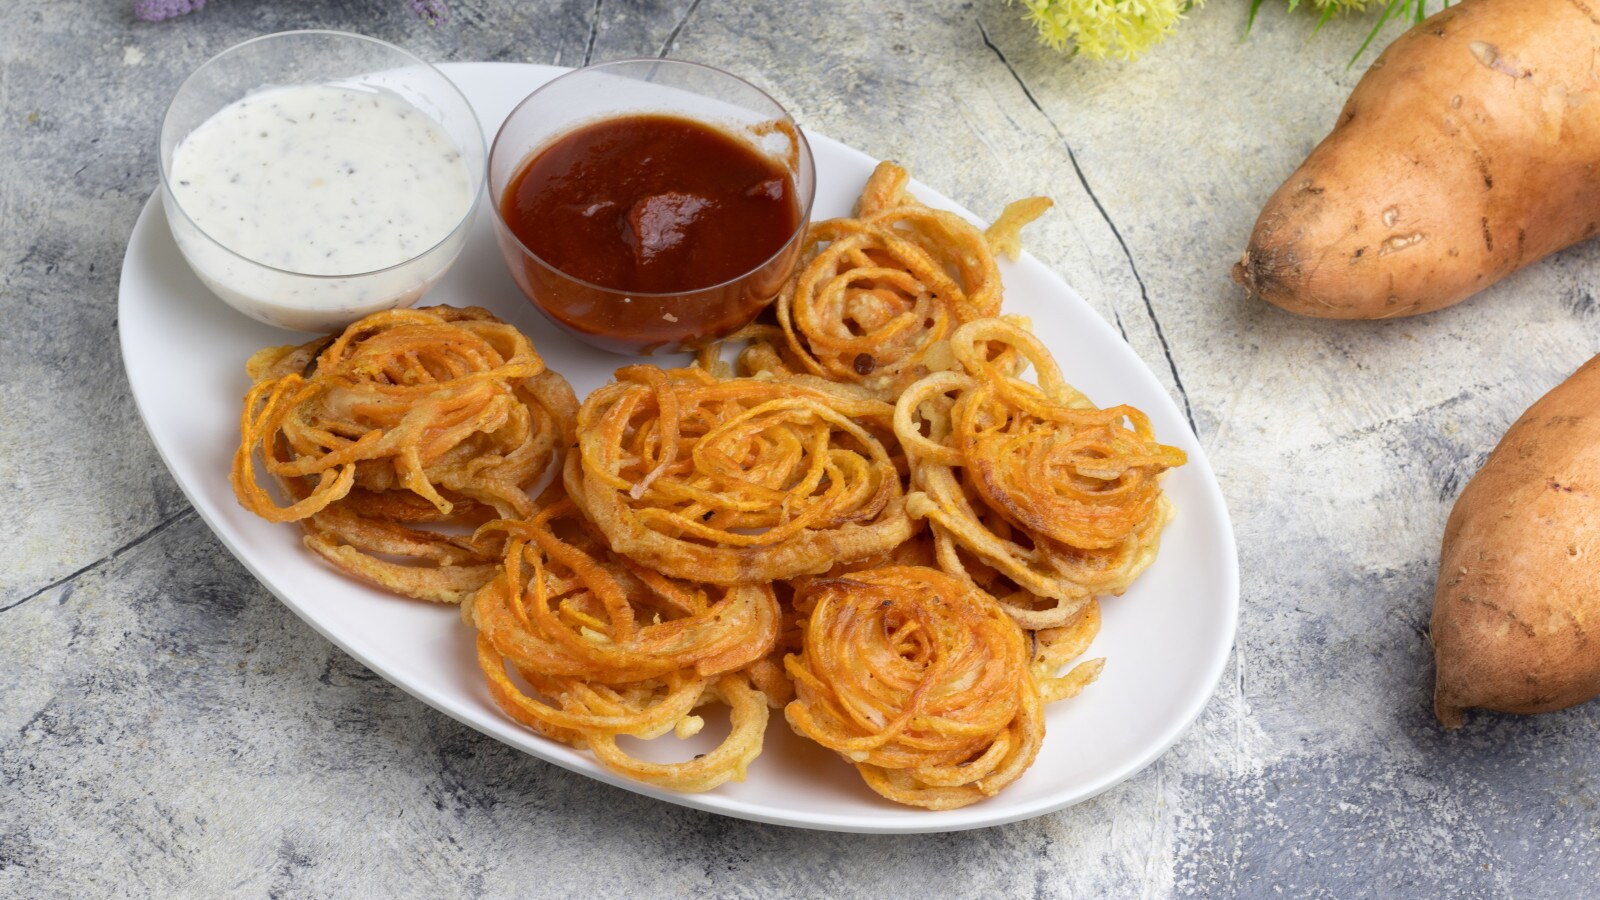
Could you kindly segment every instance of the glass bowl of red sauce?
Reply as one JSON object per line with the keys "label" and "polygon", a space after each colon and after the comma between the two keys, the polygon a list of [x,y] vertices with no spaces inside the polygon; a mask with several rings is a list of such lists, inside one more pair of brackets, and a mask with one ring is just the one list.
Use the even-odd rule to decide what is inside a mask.
{"label": "glass bowl of red sauce", "polygon": [[645,355],[693,350],[732,334],[766,308],[791,274],[802,251],[815,190],[814,164],[808,143],[782,106],[751,83],[713,67],[676,60],[640,59],[602,63],[558,77],[525,98],[500,127],[489,156],[489,185],[501,251],[517,284],[534,305],[561,328],[589,344],[613,352]]}

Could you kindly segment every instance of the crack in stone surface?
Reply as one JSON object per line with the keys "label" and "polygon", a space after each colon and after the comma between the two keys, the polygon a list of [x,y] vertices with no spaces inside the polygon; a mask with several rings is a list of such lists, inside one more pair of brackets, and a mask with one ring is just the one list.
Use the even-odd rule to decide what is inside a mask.
{"label": "crack in stone surface", "polygon": [[583,59],[583,66],[587,67],[592,60],[599,28],[599,22],[602,0],[595,0],[591,15],[591,20],[585,53]]}
{"label": "crack in stone surface", "polygon": [[668,35],[657,54],[658,58],[666,58],[687,22],[694,13],[700,4],[701,0],[693,0],[690,5]]}
{"label": "crack in stone surface", "polygon": [[[1072,148],[1059,126],[1036,98],[1020,74],[997,45],[993,42],[981,20],[975,19],[983,41],[1012,76],[1028,101],[1047,121],[1067,154],[1076,177],[1102,218],[1108,226],[1121,249],[1137,285],[1143,302],[1182,403],[1185,417],[1193,432],[1198,433],[1191,405],[1162,326],[1155,311],[1147,288],[1129,247],[1117,226],[1087,180]],[[1121,330],[1120,318],[1117,324]]]}
{"label": "crack in stone surface", "polygon": [[77,579],[116,560],[157,536],[179,522],[194,515],[194,509],[190,507],[163,520],[149,530],[113,550],[108,554],[38,589],[16,601],[0,608],[0,614],[14,609],[56,588],[72,583]]}

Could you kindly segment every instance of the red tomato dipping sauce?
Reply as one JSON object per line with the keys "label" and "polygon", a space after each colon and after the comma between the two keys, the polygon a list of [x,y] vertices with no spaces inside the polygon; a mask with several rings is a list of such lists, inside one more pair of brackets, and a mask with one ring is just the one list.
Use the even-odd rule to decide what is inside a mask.
{"label": "red tomato dipping sauce", "polygon": [[508,229],[531,255],[516,275],[525,292],[561,325],[605,349],[645,353],[686,349],[727,335],[752,319],[775,295],[795,264],[805,217],[788,167],[745,140],[694,120],[666,115],[633,115],[586,124],[534,151],[508,182],[499,210]]}

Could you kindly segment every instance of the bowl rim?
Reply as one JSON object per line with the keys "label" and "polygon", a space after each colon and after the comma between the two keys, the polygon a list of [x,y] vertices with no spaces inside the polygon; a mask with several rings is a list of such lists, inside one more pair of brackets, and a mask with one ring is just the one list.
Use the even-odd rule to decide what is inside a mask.
{"label": "bowl rim", "polygon": [[[803,130],[788,109],[768,92],[743,77],[716,66],[676,58],[635,56],[606,61],[572,69],[542,84],[529,93],[508,112],[490,143],[486,161],[486,186],[496,228],[512,240],[519,251],[538,264],[583,288],[612,295],[634,298],[672,298],[714,293],[742,281],[765,268],[788,251],[809,232],[816,193],[816,168],[813,152]],[[492,185],[488,183],[487,175],[509,124],[527,105],[552,86],[577,76],[613,67],[643,63],[701,69],[739,82],[771,103],[791,126],[789,130],[797,142],[797,157],[810,174],[810,189],[805,197],[794,233],[771,254],[746,270],[719,282],[687,289],[659,292],[625,290],[598,284],[570,273],[536,253],[516,233],[506,221]],[[526,151],[516,167],[520,171],[537,150],[550,145],[585,125],[625,116],[603,116],[578,123],[561,131],[554,137]],[[707,124],[703,120],[680,114],[676,117]]]}
{"label": "bowl rim", "polygon": [[[231,256],[252,266],[296,278],[329,281],[363,278],[403,268],[433,253],[453,240],[474,218],[488,182],[489,149],[477,111],[458,85],[433,64],[395,44],[365,35],[331,29],[298,29],[260,35],[230,46],[213,55],[183,79],[164,111],[157,137],[157,157],[163,197],[171,201],[169,206],[207,242]],[[183,206],[172,186],[169,162],[161,147],[177,100],[200,73],[222,58],[250,46],[289,37],[324,36],[376,45],[403,57],[436,75],[461,102],[473,126],[472,131],[482,152],[482,163],[475,167],[467,166],[471,180],[471,200],[458,222],[433,245],[401,261],[378,268],[339,274],[309,273],[281,267],[257,260],[225,244],[197,222]]]}

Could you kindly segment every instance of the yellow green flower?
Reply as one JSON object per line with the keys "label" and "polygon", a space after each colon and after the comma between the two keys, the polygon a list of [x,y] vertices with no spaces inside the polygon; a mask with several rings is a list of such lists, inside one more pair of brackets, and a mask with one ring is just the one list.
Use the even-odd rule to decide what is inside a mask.
{"label": "yellow green flower", "polygon": [[1041,42],[1059,51],[1070,51],[1096,59],[1114,58],[1135,59],[1170,34],[1189,8],[1199,5],[1202,0],[1056,0],[1013,0],[1025,7],[1027,19],[1038,29]]}

